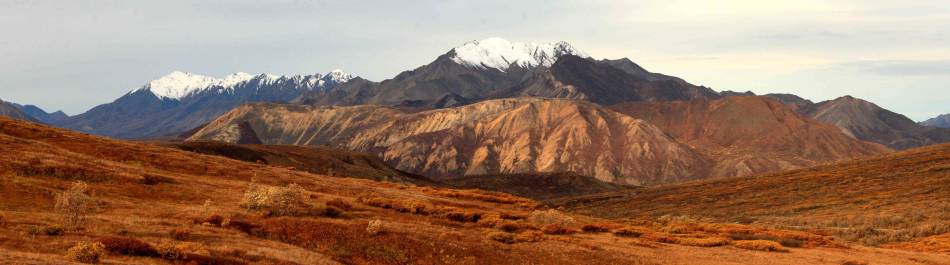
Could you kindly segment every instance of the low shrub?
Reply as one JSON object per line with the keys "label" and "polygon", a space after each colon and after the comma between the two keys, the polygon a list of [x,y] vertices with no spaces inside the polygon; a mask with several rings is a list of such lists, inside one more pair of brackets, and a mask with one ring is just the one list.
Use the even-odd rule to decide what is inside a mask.
{"label": "low shrub", "polygon": [[62,226],[48,226],[44,227],[32,226],[27,229],[27,234],[34,236],[42,235],[47,236],[61,236],[65,234],[65,230]]}
{"label": "low shrub", "polygon": [[577,231],[573,229],[559,225],[560,224],[547,224],[549,225],[544,225],[541,229],[541,230],[544,234],[557,235],[564,235],[576,233]]}
{"label": "low shrub", "polygon": [[0,216],[0,227],[2,227],[6,226],[7,222],[5,217],[1,215]]}
{"label": "low shrub", "polygon": [[481,213],[477,212],[471,211],[455,208],[450,208],[444,213],[443,213],[442,217],[449,220],[460,222],[478,222],[481,217]]}
{"label": "low shrub", "polygon": [[645,228],[628,226],[629,227],[624,227],[614,230],[613,233],[614,235],[624,237],[640,237],[645,234],[650,233],[651,231]]}
{"label": "low shrub", "polygon": [[704,238],[676,238],[676,243],[680,245],[688,246],[705,247],[712,247],[723,246],[727,245],[731,242],[730,239],[721,237],[708,237]]}
{"label": "low shrub", "polygon": [[649,233],[641,234],[640,238],[645,240],[662,243],[668,243],[673,244],[677,243],[678,240],[668,234],[659,232],[653,232]]}
{"label": "low shrub", "polygon": [[153,257],[158,256],[158,252],[154,247],[147,243],[137,239],[126,237],[104,237],[97,240],[96,241],[104,246],[107,251],[111,253],[129,256],[136,256]]}
{"label": "low shrub", "polygon": [[564,226],[571,226],[575,225],[575,221],[573,217],[553,209],[550,209],[546,211],[535,210],[528,216],[527,221],[537,224],[541,225],[545,225],[554,224]]}
{"label": "low shrub", "polygon": [[494,227],[502,231],[512,233],[527,229],[531,229],[534,228],[526,224],[520,222],[504,220],[499,224]]}
{"label": "low shrub", "polygon": [[800,239],[794,238],[782,238],[771,235],[766,234],[744,233],[730,233],[729,237],[734,240],[764,240],[773,241],[778,243],[785,247],[790,247],[797,248],[801,247],[805,245],[805,241]]}
{"label": "low shrub", "polygon": [[221,226],[224,227],[241,231],[250,235],[261,235],[261,225],[255,221],[251,219],[244,217],[237,216],[226,219],[222,221]]}
{"label": "low shrub", "polygon": [[193,223],[198,224],[209,226],[222,226],[222,224],[225,219],[223,216],[217,215],[211,215],[206,217],[193,219]]}
{"label": "low shrub", "polygon": [[739,241],[734,241],[733,244],[738,248],[760,251],[777,252],[787,252],[788,250],[783,247],[778,243],[773,241],[765,240],[743,240]]}
{"label": "low shrub", "polygon": [[543,240],[544,235],[542,232],[536,231],[526,231],[518,234],[514,239],[518,242],[539,242]]}
{"label": "low shrub", "polygon": [[366,231],[371,235],[379,235],[385,232],[382,220],[377,219],[371,221],[367,224]]}
{"label": "low shrub", "polygon": [[331,200],[326,203],[327,206],[331,206],[345,211],[349,211],[353,209],[353,206],[340,198],[336,198],[332,200]]}
{"label": "low shrub", "polygon": [[191,236],[190,231],[183,229],[182,229],[177,228],[170,231],[169,230],[169,235],[172,239],[180,241],[188,240]]}
{"label": "low shrub", "polygon": [[581,230],[584,232],[591,233],[602,233],[609,232],[612,226],[608,224],[587,224],[583,226],[582,226]]}
{"label": "low shrub", "polygon": [[155,175],[145,175],[140,181],[141,184],[146,185],[156,185],[166,183],[170,184],[177,183],[172,179],[167,177]]}
{"label": "low shrub", "polygon": [[516,240],[514,235],[509,233],[501,232],[489,232],[487,236],[489,239],[500,242],[508,244],[512,244],[516,243]]}
{"label": "low shrub", "polygon": [[105,249],[102,243],[94,243],[80,242],[67,250],[66,258],[71,261],[82,263],[86,263],[93,264],[98,263],[103,255],[104,255]]}
{"label": "low shrub", "polygon": [[323,209],[320,215],[328,217],[333,218],[341,216],[344,212],[341,210],[332,206],[327,206],[327,207]]}
{"label": "low shrub", "polygon": [[164,259],[172,261],[185,260],[192,255],[211,255],[211,252],[206,248],[200,244],[188,242],[172,242],[166,241],[158,244],[155,247],[158,257]]}

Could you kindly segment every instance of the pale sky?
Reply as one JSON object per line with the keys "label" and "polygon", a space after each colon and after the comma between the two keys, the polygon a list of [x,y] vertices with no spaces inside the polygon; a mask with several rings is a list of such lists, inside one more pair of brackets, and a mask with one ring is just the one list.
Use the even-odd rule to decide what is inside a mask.
{"label": "pale sky", "polygon": [[72,115],[113,100],[151,80],[177,70],[220,77],[235,72],[286,74],[322,73],[338,68],[377,82],[425,64],[452,48],[468,41],[492,37],[539,42],[565,40],[596,58],[629,58],[650,70],[680,77],[692,83],[720,90],[793,93],[817,101],[853,94],[919,121],[950,111],[950,2],[929,0],[905,1],[856,0],[852,1],[772,1],[752,0],[684,1],[668,0],[646,1],[453,1],[449,0],[415,1],[52,1],[0,0],[0,100],[39,105],[48,110],[62,109]]}

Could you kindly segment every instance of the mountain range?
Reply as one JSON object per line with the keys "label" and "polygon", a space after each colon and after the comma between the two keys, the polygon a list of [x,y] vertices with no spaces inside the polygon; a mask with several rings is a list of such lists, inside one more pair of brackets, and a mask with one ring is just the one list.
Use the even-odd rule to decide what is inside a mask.
{"label": "mountain range", "polygon": [[920,123],[921,125],[934,127],[945,128],[950,128],[950,114],[943,114],[936,117],[927,120]]}
{"label": "mountain range", "polygon": [[244,103],[264,101],[271,102],[285,102],[296,98],[306,91],[327,89],[350,80],[352,76],[340,70],[336,70],[324,75],[316,74],[312,75],[278,76],[266,74],[254,75],[243,73],[231,74],[221,79],[177,71],[149,82],[145,85],[126,94],[111,103],[98,106],[86,112],[55,123],[58,126],[95,134],[119,138],[142,138],[173,137],[181,133],[200,126],[221,114]]}
{"label": "mountain range", "polygon": [[107,136],[130,139],[183,137],[192,140],[215,140],[246,144],[284,144],[331,147],[372,153],[400,170],[436,178],[482,175],[573,172],[618,184],[645,185],[719,176],[741,176],[797,168],[949,141],[950,130],[921,125],[869,102],[848,96],[816,103],[791,94],[769,94],[760,97],[751,92],[714,91],[673,76],[650,72],[629,59],[596,59],[566,42],[524,43],[491,38],[454,47],[430,63],[378,83],[335,70],[327,74],[289,76],[237,74],[216,78],[177,71],[152,81],[111,102],[70,118],[60,114],[34,115],[34,119],[66,128]]}

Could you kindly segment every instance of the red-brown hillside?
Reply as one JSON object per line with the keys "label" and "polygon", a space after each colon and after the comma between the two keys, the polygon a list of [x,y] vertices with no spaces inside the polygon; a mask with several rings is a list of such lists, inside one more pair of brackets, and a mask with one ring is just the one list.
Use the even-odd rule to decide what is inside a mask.
{"label": "red-brown hillside", "polygon": [[739,176],[811,166],[823,163],[857,158],[889,152],[888,148],[877,144],[860,141],[846,135],[833,125],[825,124],[802,116],[776,100],[767,97],[749,96],[737,96],[714,100],[705,100],[662,102],[632,102],[615,105],[611,108],[659,127],[679,141],[688,144],[715,160],[716,164],[710,176]]}

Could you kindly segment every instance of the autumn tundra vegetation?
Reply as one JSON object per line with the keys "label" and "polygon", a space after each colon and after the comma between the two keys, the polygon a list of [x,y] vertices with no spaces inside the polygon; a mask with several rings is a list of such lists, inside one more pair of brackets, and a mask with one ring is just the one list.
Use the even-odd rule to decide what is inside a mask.
{"label": "autumn tundra vegetation", "polygon": [[825,231],[724,221],[678,215],[615,217],[589,213],[575,204],[558,205],[499,192],[331,176],[186,151],[159,144],[111,140],[0,117],[0,192],[0,263],[35,264],[89,263],[114,264],[749,264],[864,264],[947,264],[947,257],[925,248],[872,248]]}

